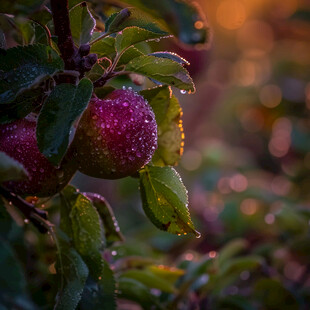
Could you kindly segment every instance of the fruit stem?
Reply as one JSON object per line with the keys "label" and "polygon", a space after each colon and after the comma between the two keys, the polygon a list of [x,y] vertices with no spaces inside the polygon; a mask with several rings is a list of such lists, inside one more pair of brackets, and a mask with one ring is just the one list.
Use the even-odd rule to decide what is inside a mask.
{"label": "fruit stem", "polygon": [[29,203],[13,193],[7,190],[2,187],[0,187],[0,193],[6,200],[17,208],[18,208],[21,213],[25,216],[25,218],[32,222],[33,225],[42,233],[47,233],[48,229],[42,225],[42,222],[37,218],[39,217],[45,220],[47,220],[47,212],[42,210],[37,209],[33,204]]}

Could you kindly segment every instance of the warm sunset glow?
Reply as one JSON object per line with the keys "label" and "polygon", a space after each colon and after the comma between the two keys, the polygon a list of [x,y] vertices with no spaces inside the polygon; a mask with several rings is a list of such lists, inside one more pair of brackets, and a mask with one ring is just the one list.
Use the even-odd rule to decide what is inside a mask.
{"label": "warm sunset glow", "polygon": [[243,200],[240,206],[240,211],[246,215],[253,215],[257,212],[258,208],[258,201],[254,199],[250,198]]}
{"label": "warm sunset glow", "polygon": [[219,5],[216,12],[216,17],[217,21],[222,27],[226,29],[233,30],[240,28],[244,23],[246,19],[247,15],[245,6],[244,5],[241,1],[235,0],[223,0]]}
{"label": "warm sunset glow", "polygon": [[276,85],[265,85],[261,90],[259,94],[260,100],[263,105],[269,108],[273,108],[279,105],[282,99],[282,93],[280,88]]}

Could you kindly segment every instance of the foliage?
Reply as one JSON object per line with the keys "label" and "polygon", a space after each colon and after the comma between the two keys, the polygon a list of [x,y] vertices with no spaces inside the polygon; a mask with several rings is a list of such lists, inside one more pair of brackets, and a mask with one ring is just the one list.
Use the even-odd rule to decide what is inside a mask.
{"label": "foliage", "polygon": [[[103,8],[97,1],[85,2],[51,0],[46,7],[39,1],[11,4],[7,1],[1,1],[0,98],[1,124],[7,124],[30,115],[37,118],[36,134],[38,150],[56,167],[65,162],[70,165],[70,144],[73,138],[76,125],[94,94],[102,98],[114,89],[113,85],[124,76],[134,74],[149,78],[149,89],[142,92],[153,108],[161,131],[157,153],[153,160],[138,172],[141,183],[141,192],[145,213],[156,226],[173,234],[183,235],[190,233],[199,236],[189,215],[187,192],[180,177],[172,167],[179,161],[183,144],[182,131],[180,127],[181,109],[171,87],[190,92],[196,91],[193,82],[184,66],[187,62],[178,55],[167,52],[151,52],[148,42],[171,37],[172,33],[188,44],[205,43],[207,36],[207,26],[197,32],[187,11],[204,20],[202,13],[189,3],[168,2],[173,15],[188,26],[176,29],[164,21],[161,10],[149,11],[151,3],[121,3],[125,7],[117,12],[118,1]],[[147,264],[146,269],[127,268],[118,270],[109,255],[112,246],[124,240],[111,207],[102,196],[92,193],[81,193],[73,185],[68,185],[54,196],[40,199],[33,197],[18,197],[6,189],[6,182],[28,177],[27,168],[1,152],[1,228],[1,271],[13,269],[11,277],[2,271],[0,306],[6,308],[35,309],[44,308],[65,309],[87,309],[91,306],[95,309],[116,309],[116,300],[124,298],[136,301],[146,308],[165,307],[149,288],[155,288],[167,293],[175,293],[174,283],[183,272],[168,269],[163,273],[159,272],[156,263]],[[29,234],[38,241],[33,244],[39,265],[31,265],[31,273],[36,275],[43,291],[48,287],[41,297],[34,293],[30,274],[27,269],[28,260],[21,260],[22,253],[30,254],[28,246],[33,243],[23,242],[23,230],[26,238]],[[178,137],[170,147],[164,135]],[[34,227],[43,233],[48,231],[52,244],[45,235],[38,235]],[[35,225],[19,227],[23,222]],[[164,107],[167,114],[163,114],[160,107]],[[44,257],[47,252],[50,256],[46,261]],[[187,37],[195,37],[194,41]]]}
{"label": "foliage", "polygon": [[[53,197],[19,197],[5,190],[5,182],[27,178],[27,169],[0,151],[0,233],[0,309],[151,309],[186,310],[190,309],[235,310],[307,310],[310,304],[309,165],[309,34],[310,26],[308,5],[304,4],[292,15],[293,6],[281,2],[279,12],[271,6],[277,1],[260,0],[263,4],[253,21],[234,33],[230,28],[213,29],[216,42],[206,79],[194,84],[186,68],[190,61],[205,70],[196,53],[191,60],[165,50],[173,45],[170,40],[178,40],[185,56],[192,54],[191,46],[204,47],[209,41],[210,31],[200,8],[193,1],[177,0],[154,1],[122,0],[81,2],[77,0],[69,0],[69,17],[74,45],[70,47],[74,55],[65,57],[52,18],[50,3],[36,0],[15,1],[1,0],[0,5],[0,123],[4,124],[23,118],[31,112],[38,115],[37,138],[40,151],[56,166],[71,157],[70,146],[78,122],[92,95],[103,98],[117,88],[133,88],[148,101],[154,112],[158,128],[158,145],[151,162],[134,175],[115,182],[89,179],[77,174],[71,183]],[[230,1],[215,4],[201,0],[201,5],[211,10],[211,20],[225,26],[231,21],[234,28],[243,17],[243,10],[230,10],[221,16],[221,8]],[[188,129],[184,156],[183,111],[188,117],[184,125]],[[243,2],[239,5],[248,5],[248,15],[259,1]],[[249,35],[255,22],[260,31]],[[197,87],[197,95],[183,96],[194,92]],[[103,193],[112,204],[105,198],[93,191]],[[181,109],[179,98],[185,103]]]}

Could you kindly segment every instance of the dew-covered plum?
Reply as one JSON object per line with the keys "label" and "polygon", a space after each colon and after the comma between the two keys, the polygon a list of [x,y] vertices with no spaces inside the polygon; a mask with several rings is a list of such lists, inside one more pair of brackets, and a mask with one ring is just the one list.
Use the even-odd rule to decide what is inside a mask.
{"label": "dew-covered plum", "polygon": [[153,154],[157,146],[157,127],[154,114],[151,108],[144,98],[132,90],[116,89],[104,99],[92,98],[79,123],[71,149],[78,166],[79,171],[85,174],[93,177],[109,179],[116,179],[132,175],[151,160]]}
{"label": "dew-covered plum", "polygon": [[68,161],[64,162],[59,168],[54,167],[38,149],[36,135],[36,119],[29,115],[27,118],[10,123],[0,125],[0,150],[19,162],[24,166],[28,173],[27,179],[15,181],[8,181],[3,184],[4,187],[18,195],[24,196],[29,195],[43,197],[51,196],[58,192],[69,182],[76,170],[72,164]]}

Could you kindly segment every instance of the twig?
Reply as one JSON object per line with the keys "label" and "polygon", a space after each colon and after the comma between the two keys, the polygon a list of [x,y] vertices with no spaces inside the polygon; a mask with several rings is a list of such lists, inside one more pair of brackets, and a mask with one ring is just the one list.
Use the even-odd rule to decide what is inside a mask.
{"label": "twig", "polygon": [[51,5],[53,21],[54,23],[55,33],[58,38],[58,46],[65,64],[65,69],[70,70],[75,69],[72,66],[71,61],[74,56],[77,52],[77,49],[74,44],[71,31],[70,25],[68,4],[68,0],[51,0]]}
{"label": "twig", "polygon": [[47,221],[47,212],[42,210],[37,209],[33,204],[29,203],[13,193],[1,187],[0,188],[0,193],[8,202],[13,204],[25,217],[27,219],[32,222],[33,225],[42,233],[47,233],[48,230],[46,228],[38,218],[38,216],[43,219]]}
{"label": "twig", "polygon": [[[51,0],[51,6],[54,25],[55,33],[58,38],[58,47],[65,65],[65,70],[72,70],[77,71],[80,73],[79,77],[82,78],[85,72],[90,71],[93,66],[97,60],[97,54],[89,54],[90,49],[90,45],[86,44],[82,45],[78,48],[75,46],[72,35],[70,25],[69,13],[68,4],[68,0]],[[59,82],[60,83],[70,83],[74,84],[75,80],[70,76],[63,76]],[[86,6],[86,2],[82,2],[80,5]]]}
{"label": "twig", "polygon": [[133,72],[127,71],[120,71],[118,72],[112,72],[106,75],[104,75],[93,83],[94,87],[96,88],[104,86],[105,83],[110,79],[117,76],[123,75],[127,75]]}

